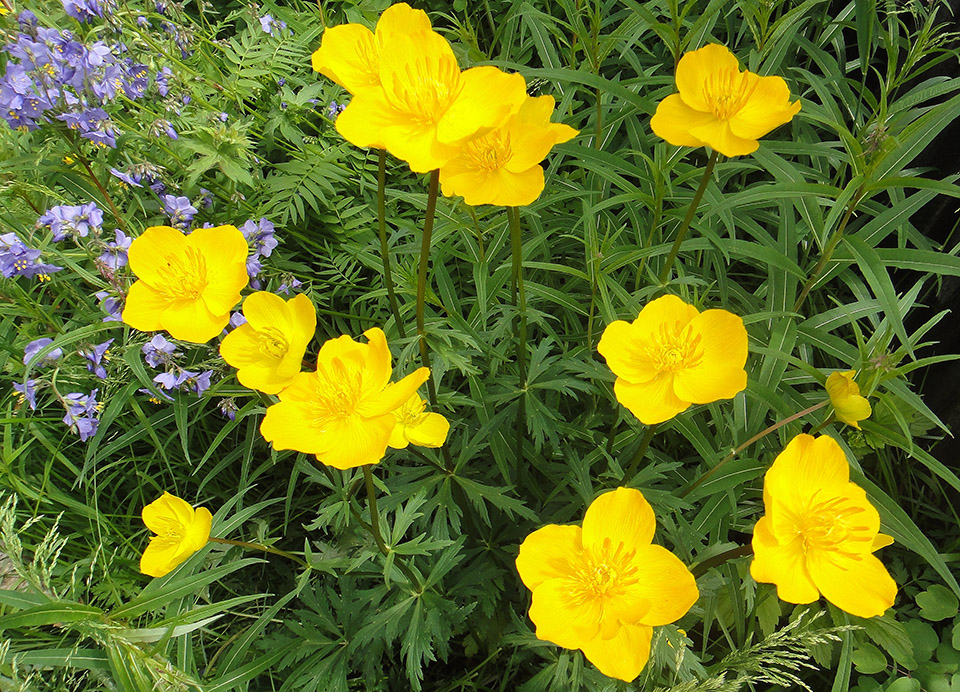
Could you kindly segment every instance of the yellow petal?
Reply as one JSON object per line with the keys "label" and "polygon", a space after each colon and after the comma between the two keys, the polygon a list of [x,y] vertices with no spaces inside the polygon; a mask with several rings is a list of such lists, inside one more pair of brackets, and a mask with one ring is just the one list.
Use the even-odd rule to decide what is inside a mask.
{"label": "yellow petal", "polygon": [[450,425],[445,417],[437,413],[427,412],[420,417],[415,424],[406,426],[405,431],[405,436],[413,445],[430,448],[439,448],[445,443],[449,430]]}
{"label": "yellow petal", "polygon": [[835,440],[827,435],[816,437],[803,434],[795,436],[777,457],[765,477],[764,490],[795,513],[804,507],[815,494],[825,497],[837,497],[844,493],[849,482],[849,465],[843,451]]}
{"label": "yellow petal", "polygon": [[206,507],[199,507],[195,509],[193,521],[188,526],[183,539],[184,548],[192,553],[205,546],[209,539],[212,521],[212,514]]}
{"label": "yellow petal", "polygon": [[582,542],[585,549],[599,551],[607,541],[614,547],[621,543],[631,549],[649,545],[652,540],[656,523],[653,510],[640,491],[632,488],[619,488],[598,496],[586,511],[582,525]]}
{"label": "yellow petal", "polygon": [[566,141],[576,135],[577,131],[564,125],[555,125],[549,122],[555,105],[553,96],[546,95],[538,97],[527,97],[523,102],[518,112],[501,128],[508,138],[511,155],[504,163],[504,167],[513,172],[521,172],[539,164],[548,154],[551,148],[560,141]]}
{"label": "yellow petal", "polygon": [[363,378],[363,392],[380,392],[389,382],[392,372],[391,356],[384,331],[379,328],[372,328],[365,331],[364,335],[368,341],[366,345]]}
{"label": "yellow petal", "polygon": [[385,148],[384,139],[384,132],[387,127],[393,124],[397,116],[395,109],[390,105],[382,88],[374,87],[356,93],[343,112],[338,115],[335,122],[336,129],[348,142],[359,147]]}
{"label": "yellow petal", "polygon": [[379,394],[363,399],[357,407],[357,412],[364,416],[373,417],[390,414],[393,421],[392,413],[403,405],[430,376],[429,368],[422,367],[397,382],[388,384]]}
{"label": "yellow petal", "polygon": [[508,74],[493,66],[482,66],[469,69],[461,73],[462,89],[455,100],[437,123],[437,138],[442,143],[456,145],[471,137],[479,136],[506,123],[507,119],[518,112],[526,97],[526,84],[523,76],[518,73]]}
{"label": "yellow petal", "polygon": [[663,326],[676,324],[683,327],[696,317],[700,313],[694,306],[686,303],[680,298],[674,295],[665,295],[646,304],[632,324],[633,324],[638,334],[653,335],[658,333]]}
{"label": "yellow petal", "polygon": [[312,63],[313,69],[331,79],[352,94],[366,88],[376,87],[380,85],[379,69],[380,65],[379,49],[373,33],[365,26],[358,24],[346,24],[329,28],[324,31],[320,48],[312,54]]}
{"label": "yellow petal", "polygon": [[247,285],[249,277],[246,268],[246,260],[248,253],[248,244],[241,231],[233,226],[225,226],[195,229],[187,239],[188,247],[200,252],[205,262],[207,284],[203,291],[203,300],[212,314],[221,315],[228,313],[240,300],[240,291]]}
{"label": "yellow petal", "polygon": [[161,314],[161,322],[163,329],[167,330],[174,338],[194,343],[205,343],[221,333],[229,321],[229,312],[217,316],[210,312],[202,300],[181,300],[173,303]]}
{"label": "yellow petal", "polygon": [[340,335],[342,336],[324,341],[318,354],[318,370],[320,366],[327,368],[332,367],[336,359],[354,369],[362,370],[367,357],[369,346],[355,341],[348,335]]}
{"label": "yellow petal", "polygon": [[748,337],[741,318],[725,310],[707,310],[693,318],[687,327],[688,331],[685,336],[689,339],[699,339],[699,360],[694,367],[676,371],[674,386],[678,398],[700,404],[732,398],[746,387],[747,377],[744,367],[747,357]]}
{"label": "yellow petal", "polygon": [[624,406],[644,424],[650,425],[666,421],[689,408],[690,402],[679,400],[674,391],[674,377],[672,373],[663,373],[648,382],[642,383],[631,383],[619,378],[615,381],[614,392],[619,402]]}
{"label": "yellow petal", "polygon": [[807,562],[811,577],[826,599],[842,610],[857,616],[866,618],[881,615],[893,605],[898,588],[880,560],[870,553],[854,556],[840,552],[813,551],[808,556]]}
{"label": "yellow petal", "polygon": [[[269,407],[259,428],[264,440],[272,443],[274,450],[294,450],[306,453],[317,453],[325,448],[325,443],[316,427],[310,413],[309,405],[291,401],[282,401]],[[299,377],[293,381],[295,385]]]}
{"label": "yellow petal", "polygon": [[166,537],[153,536],[141,556],[139,566],[140,572],[152,577],[162,577],[169,573],[189,556],[188,554],[179,559],[183,553],[179,542]]}
{"label": "yellow petal", "polygon": [[168,296],[154,289],[142,280],[138,280],[130,287],[121,317],[124,322],[133,328],[142,331],[156,331],[162,329],[161,316],[170,304],[170,300]]}
{"label": "yellow petal", "polygon": [[285,334],[291,332],[291,326],[286,301],[278,295],[264,291],[258,291],[246,297],[243,304],[243,313],[249,325],[255,330],[260,331],[270,328],[274,328]]}
{"label": "yellow petal", "polygon": [[649,334],[629,323],[619,320],[610,324],[605,328],[598,345],[598,351],[605,359],[608,366],[613,373],[627,382],[639,384],[651,381],[659,372],[649,354]]}
{"label": "yellow petal", "polygon": [[777,127],[790,121],[801,108],[800,100],[790,104],[790,91],[785,81],[780,76],[766,76],[757,78],[747,103],[735,114],[729,120],[731,130],[734,135],[746,139],[756,139],[765,135]]}
{"label": "yellow petal", "polygon": [[754,557],[750,567],[751,576],[758,582],[776,584],[779,598],[787,602],[798,604],[811,603],[819,598],[819,592],[808,571],[803,546],[803,537],[797,534],[788,543],[780,544],[771,529],[770,517],[764,516],[757,523],[755,527],[752,542]]}
{"label": "yellow petal", "polygon": [[569,577],[574,574],[579,556],[583,551],[581,527],[575,526],[547,525],[528,535],[520,546],[516,564],[522,582],[532,591],[549,579]]}
{"label": "yellow petal", "polygon": [[653,628],[645,625],[622,625],[613,638],[605,639],[598,636],[580,646],[587,659],[603,674],[616,679],[632,682],[642,671],[649,658]]}
{"label": "yellow petal", "polygon": [[458,173],[449,163],[439,170],[442,191],[445,196],[463,196],[466,204],[473,206],[488,204],[503,206],[525,206],[533,203],[541,194],[545,185],[543,169],[538,164],[525,171],[512,172],[504,168],[493,171],[485,171],[481,169],[466,170]]}
{"label": "yellow petal", "polygon": [[402,422],[398,421],[395,424],[388,441],[388,446],[395,449],[405,449],[410,443],[405,433],[407,427]]}
{"label": "yellow petal", "polygon": [[855,372],[851,371],[843,372],[835,371],[828,376],[825,386],[835,411],[836,418],[841,421],[859,429],[859,421],[870,417],[872,410],[870,403],[866,398],[860,395],[859,387],[853,379]]}
{"label": "yellow petal", "polygon": [[755,139],[749,139],[736,136],[731,130],[729,121],[713,119],[709,122],[691,127],[690,132],[691,136],[703,142],[708,146],[727,157],[746,155],[755,152],[759,146],[759,142]]}
{"label": "yellow petal", "polygon": [[171,524],[181,528],[188,526],[194,519],[195,510],[188,502],[165,491],[160,498],[144,506],[141,512],[142,519],[147,528],[157,534],[164,533]]}
{"label": "yellow petal", "polygon": [[383,41],[389,38],[391,34],[405,33],[407,34],[419,31],[430,31],[432,27],[428,15],[422,10],[412,8],[406,3],[397,3],[384,10],[376,26],[376,33],[379,40]]}
{"label": "yellow petal", "polygon": [[296,374],[293,380],[279,395],[281,402],[290,402],[300,404],[309,404],[315,397],[317,385],[317,374],[314,372],[301,372]]}
{"label": "yellow petal", "polygon": [[891,545],[894,541],[892,537],[886,534],[878,533],[873,542],[871,548],[871,552],[875,551],[887,546]]}
{"label": "yellow petal", "polygon": [[598,634],[602,600],[597,597],[574,596],[577,584],[565,578],[552,578],[542,582],[534,589],[529,616],[536,626],[536,635],[539,639],[551,642],[565,648],[576,649],[592,639]]}
{"label": "yellow petal", "polygon": [[699,598],[699,592],[693,575],[680,559],[666,549],[658,545],[645,545],[639,547],[631,564],[637,571],[634,576],[638,579],[637,589],[649,603],[649,609],[638,621],[644,625],[657,626],[672,623],[684,616]]}
{"label": "yellow petal", "polygon": [[168,261],[180,262],[176,257],[185,251],[187,244],[186,238],[182,232],[174,228],[165,226],[149,227],[138,237],[133,240],[128,250],[129,266],[136,276],[157,288],[164,286],[165,280],[160,270],[164,268]]}
{"label": "yellow petal", "polygon": [[659,137],[673,145],[697,147],[706,146],[705,142],[692,134],[691,129],[695,127],[701,127],[717,120],[715,116],[710,112],[695,110],[689,107],[677,93],[668,96],[659,103],[656,111],[650,122],[651,129]]}
{"label": "yellow petal", "polygon": [[331,421],[319,433],[317,437],[321,447],[316,453],[317,459],[323,463],[342,470],[377,463],[384,457],[389,439],[395,423],[394,417],[390,414],[369,418],[356,414]]}
{"label": "yellow petal", "polygon": [[263,356],[259,348],[259,339],[256,332],[251,325],[247,323],[239,326],[228,334],[222,341],[219,348],[220,355],[230,365],[241,370],[248,366],[257,364],[262,362]]}
{"label": "yellow petal", "polygon": [[[316,308],[307,295],[299,294],[287,302],[287,306],[291,320],[292,334],[290,339],[291,347],[295,344],[303,344],[304,352],[307,344],[314,338],[316,330]],[[300,352],[301,361],[304,353]]]}
{"label": "yellow petal", "polygon": [[712,111],[712,104],[706,100],[704,86],[712,80],[716,80],[726,74],[740,74],[739,63],[736,57],[724,46],[716,44],[709,44],[699,49],[685,53],[678,63],[676,73],[676,83],[682,99],[691,108],[700,111]]}

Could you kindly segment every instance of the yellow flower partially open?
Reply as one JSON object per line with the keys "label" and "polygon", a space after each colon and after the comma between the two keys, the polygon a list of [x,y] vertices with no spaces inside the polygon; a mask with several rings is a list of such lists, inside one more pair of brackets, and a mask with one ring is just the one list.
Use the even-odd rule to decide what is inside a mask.
{"label": "yellow flower partially open", "polygon": [[698,50],[685,53],[677,65],[676,82],[679,93],[671,95],[661,101],[651,121],[651,127],[656,135],[677,146],[708,146],[726,156],[747,155],[759,147],[757,140],[777,127],[790,121],[801,108],[800,100],[790,103],[790,93],[786,82],[779,76],[759,76],[748,71],[740,72],[738,60],[725,46],[710,44]]}
{"label": "yellow flower partially open", "polygon": [[638,676],[648,661],[653,627],[671,623],[682,617],[700,597],[694,577],[680,560],[664,548],[652,543],[656,523],[652,509],[639,490],[619,488],[599,496],[586,511],[581,527],[548,525],[529,535],[522,543],[516,563],[522,581],[534,593],[529,616],[536,626],[536,636],[565,648],[582,650],[587,658],[605,675],[630,682]]}
{"label": "yellow flower partially open", "polygon": [[460,145],[471,138],[480,136],[500,126],[519,109],[526,96],[525,80],[520,74],[507,74],[493,66],[481,66],[461,72],[449,42],[434,31],[386,32],[379,49],[379,86],[367,86],[356,91],[350,105],[337,117],[336,126],[341,135],[356,146],[382,146],[395,156],[407,162],[414,172],[425,173],[439,168],[458,155]]}
{"label": "yellow flower partially open", "polygon": [[617,377],[614,388],[616,398],[644,424],[654,424],[668,420],[694,403],[701,404],[731,398],[746,387],[747,377],[744,368],[747,356],[748,337],[741,318],[725,310],[713,309],[701,313],[678,297],[667,295],[647,303],[633,322],[617,321],[607,326],[597,348]]}
{"label": "yellow flower partially open", "polygon": [[853,379],[856,371],[835,371],[828,376],[825,386],[830,398],[837,419],[860,430],[859,421],[869,418],[872,412],[871,405],[865,397],[861,396],[859,387]]}
{"label": "yellow flower partially open", "polygon": [[416,446],[432,448],[442,447],[446,439],[450,425],[445,417],[437,413],[426,411],[426,402],[415,392],[403,405],[394,412],[396,422],[387,445],[393,448],[400,449],[406,448],[410,443]]}
{"label": "yellow flower partially open", "polygon": [[440,168],[440,182],[445,196],[462,196],[468,205],[492,204],[504,206],[525,206],[535,201],[545,187],[543,168],[539,165],[554,145],[568,141],[577,135],[578,131],[564,124],[549,122],[556,102],[552,96],[546,95],[538,97],[527,97],[517,114],[513,116],[500,128],[467,142],[456,157]]}
{"label": "yellow flower partially open", "polygon": [[243,305],[243,313],[247,321],[228,334],[220,344],[220,353],[227,363],[238,369],[237,378],[244,386],[270,394],[276,394],[289,384],[300,370],[306,348],[315,333],[316,325],[315,308],[307,296],[300,294],[287,301],[275,294],[260,291],[247,297]]}
{"label": "yellow flower partially open", "polygon": [[248,245],[242,233],[234,226],[225,225],[220,227],[195,229],[188,237],[175,228],[163,226],[148,228],[132,242],[128,252],[130,267],[139,280],[131,286],[122,315],[123,321],[135,329],[146,331],[166,330],[176,339],[196,343],[203,343],[218,335],[228,323],[230,311],[240,300],[240,292],[248,282],[246,263]]}
{"label": "yellow flower partially open", "polygon": [[779,598],[790,603],[804,604],[816,601],[821,594],[838,608],[857,616],[867,618],[882,614],[894,604],[897,586],[873,551],[892,543],[892,537],[879,533],[880,518],[863,489],[849,481],[849,465],[839,444],[829,436],[813,437],[802,433],[794,438],[776,459],[764,478],[764,515],[756,524],[752,541],[755,557],[751,565],[751,574],[756,581],[776,584]]}
{"label": "yellow flower partially open", "polygon": [[394,412],[405,404],[429,376],[428,368],[421,368],[395,383],[391,383],[391,357],[383,330],[375,328],[365,331],[368,343],[357,343],[348,334],[326,341],[319,352],[316,372],[302,372],[296,375],[292,383],[279,394],[280,402],[268,408],[260,429],[263,437],[279,450],[289,449],[314,454],[322,463],[341,469],[377,463],[383,458],[396,422]]}
{"label": "yellow flower partially open", "polygon": [[184,500],[164,491],[162,497],[145,506],[142,511],[142,519],[147,528],[154,533],[140,559],[140,572],[153,577],[160,577],[169,573],[206,544],[209,538],[212,518],[210,511],[202,507],[194,508]]}

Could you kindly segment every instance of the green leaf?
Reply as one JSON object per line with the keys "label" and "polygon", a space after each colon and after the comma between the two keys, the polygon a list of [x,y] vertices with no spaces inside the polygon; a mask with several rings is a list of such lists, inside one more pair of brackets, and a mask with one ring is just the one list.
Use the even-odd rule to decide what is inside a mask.
{"label": "green leaf", "polygon": [[924,591],[919,593],[915,598],[917,605],[921,607],[920,614],[925,620],[938,621],[955,617],[960,609],[960,602],[955,594],[942,585],[934,584]]}
{"label": "green leaf", "polygon": [[879,648],[870,643],[864,642],[852,653],[852,661],[857,671],[863,674],[872,675],[882,671],[887,667],[887,662],[886,658]]}

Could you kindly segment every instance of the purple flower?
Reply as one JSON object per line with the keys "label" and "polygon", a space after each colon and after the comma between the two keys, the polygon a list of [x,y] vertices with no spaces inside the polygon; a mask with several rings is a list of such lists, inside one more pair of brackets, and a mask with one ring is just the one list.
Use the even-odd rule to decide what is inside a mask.
{"label": "purple flower", "polygon": [[213,370],[208,370],[198,374],[194,373],[189,377],[185,379],[184,384],[199,397],[209,388],[211,384],[210,379],[213,374]]}
{"label": "purple flower", "polygon": [[29,278],[38,277],[42,280],[49,280],[49,274],[59,271],[63,268],[43,263],[38,261],[41,254],[40,249],[32,249],[25,246],[13,232],[0,235],[0,275],[9,278],[16,276],[25,276]]}
{"label": "purple flower", "polygon": [[22,10],[17,18],[21,30],[28,31],[35,28],[38,22],[37,16],[29,10]]}
{"label": "purple flower", "polygon": [[81,22],[85,22],[95,17],[103,17],[102,10],[99,5],[98,0],[62,0],[63,7],[67,14]]}
{"label": "purple flower", "polygon": [[166,14],[167,9],[169,4],[164,0],[156,0],[155,5],[156,12],[162,15]]}
{"label": "purple flower", "polygon": [[235,329],[235,328],[247,323],[245,316],[239,311],[238,311],[231,314],[229,324],[230,328]]}
{"label": "purple flower", "polygon": [[86,132],[80,136],[92,142],[99,148],[116,148],[115,130],[110,126],[106,126],[103,130]]}
{"label": "purple flower", "polygon": [[157,195],[161,195],[165,192],[166,188],[165,184],[161,180],[157,180],[149,184],[150,189],[154,191]]}
{"label": "purple flower", "polygon": [[249,256],[246,261],[246,269],[249,277],[256,278],[262,270],[262,265],[259,255],[254,254]]}
{"label": "purple flower", "polygon": [[180,381],[177,375],[172,372],[165,372],[159,374],[152,379],[162,389],[169,390],[176,389],[179,385]]}
{"label": "purple flower", "polygon": [[149,75],[147,65],[135,64],[127,69],[127,80],[123,86],[125,95],[131,99],[136,99],[142,97],[146,91],[149,84]]}
{"label": "purple flower", "polygon": [[173,403],[174,399],[162,391],[160,391],[156,394],[151,390],[144,388],[139,388],[138,392],[149,396],[149,401],[156,404],[164,403],[164,401]]}
{"label": "purple flower", "polygon": [[228,120],[229,116],[226,112],[220,112],[219,117],[220,121],[225,123]]}
{"label": "purple flower", "polygon": [[207,209],[211,209],[213,205],[213,200],[212,193],[205,188],[200,187],[199,190],[199,196],[198,201],[203,207]]}
{"label": "purple flower", "polygon": [[106,371],[101,361],[108,360],[106,354],[109,347],[115,339],[111,338],[105,342],[94,346],[89,349],[80,350],[80,354],[87,360],[87,369],[100,379],[106,379],[107,375]]}
{"label": "purple flower", "polygon": [[281,77],[277,82],[278,86],[282,87],[285,85],[286,81],[287,80],[283,77]]}
{"label": "purple flower", "polygon": [[53,233],[52,241],[57,242],[71,236],[87,237],[92,232],[99,235],[103,218],[103,212],[94,201],[80,206],[61,205],[53,207],[37,220],[37,226],[48,226]]}
{"label": "purple flower", "polygon": [[278,287],[277,292],[287,295],[290,289],[296,289],[302,286],[302,282],[295,278],[296,277],[288,276],[289,284],[285,281]]}
{"label": "purple flower", "polygon": [[255,255],[267,257],[271,255],[273,249],[277,247],[278,242],[274,236],[275,228],[274,224],[265,218],[261,218],[258,222],[254,223],[251,219],[244,223],[240,229],[250,245]]}
{"label": "purple flower", "polygon": [[[35,359],[36,354],[45,347],[53,343],[53,339],[45,337],[30,342],[24,349],[23,365],[30,365]],[[34,363],[35,367],[42,367],[54,365],[63,355],[62,348],[54,348],[44,356],[38,362]]]}
{"label": "purple flower", "polygon": [[142,350],[145,360],[149,366],[155,368],[161,365],[169,364],[175,356],[179,354],[175,351],[176,347],[173,343],[169,342],[163,335],[157,334],[148,342],[142,346]]}
{"label": "purple flower", "polygon": [[128,260],[127,251],[133,240],[127,236],[119,229],[115,229],[115,240],[107,243],[105,251],[97,259],[114,271],[128,264]]}
{"label": "purple flower", "polygon": [[192,221],[198,210],[192,206],[189,199],[183,196],[177,197],[173,195],[164,195],[164,208],[166,212],[170,217],[171,224],[179,228],[185,228]]}
{"label": "purple flower", "polygon": [[163,67],[160,72],[158,72],[155,79],[155,83],[159,92],[162,97],[166,97],[169,92],[169,79],[172,75],[172,70],[168,67]]}
{"label": "purple flower", "polygon": [[238,409],[233,399],[226,398],[219,401],[219,408],[223,416],[232,421],[236,420],[236,414]]}
{"label": "purple flower", "polygon": [[94,294],[101,302],[101,307],[108,315],[102,319],[103,322],[122,321],[121,312],[121,305],[122,301],[115,297],[110,295],[107,291],[100,291]]}
{"label": "purple flower", "polygon": [[136,20],[137,25],[143,28],[149,28],[150,26],[149,20],[145,16],[139,15]]}
{"label": "purple flower", "polygon": [[114,168],[110,168],[110,173],[120,180],[122,185],[133,187],[142,188],[142,184],[137,181],[130,175],[122,172]]}
{"label": "purple flower", "polygon": [[63,399],[63,403],[66,409],[66,414],[62,421],[75,433],[79,435],[81,440],[85,441],[96,434],[99,422],[97,416],[99,412],[100,406],[96,400],[98,389],[94,389],[88,396],[81,393],[69,393]]}
{"label": "purple flower", "polygon": [[262,31],[271,35],[272,37],[274,34],[275,21],[270,14],[266,14],[259,19],[261,25]]}
{"label": "purple flower", "polygon": [[13,388],[20,393],[22,397],[30,406],[32,410],[36,410],[36,381],[32,379],[27,379],[24,384],[16,383],[13,384]]}

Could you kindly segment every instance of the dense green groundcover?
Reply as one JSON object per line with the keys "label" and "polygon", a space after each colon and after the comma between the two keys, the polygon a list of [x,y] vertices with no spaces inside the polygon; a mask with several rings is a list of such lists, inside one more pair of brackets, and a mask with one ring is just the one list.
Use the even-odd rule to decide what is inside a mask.
{"label": "dense green groundcover", "polygon": [[[306,293],[318,307],[318,334],[307,350],[306,370],[325,339],[383,327],[400,376],[420,366],[414,315],[427,179],[387,156],[386,219],[401,325],[390,312],[377,233],[377,154],[342,141],[332,120],[349,95],[309,67],[325,25],[375,22],[389,0],[338,2],[21,2],[0,20],[3,111],[27,120],[0,126],[0,396],[2,435],[0,538],[0,690],[680,690],[786,689],[957,692],[960,688],[958,464],[933,448],[949,431],[923,400],[926,367],[952,358],[928,334],[948,313],[930,310],[946,277],[960,276],[956,241],[930,238],[916,213],[937,198],[955,207],[960,188],[916,160],[960,114],[958,51],[940,0],[793,0],[469,0],[416,2],[453,45],[462,68],[487,63],[524,74],[529,92],[557,97],[555,119],[581,131],[546,159],[546,191],[520,212],[527,317],[526,382],[519,379],[509,224],[505,209],[440,197],[433,230],[425,328],[442,413],[452,422],[447,448],[391,450],[373,470],[387,557],[377,550],[361,470],[338,471],[298,452],[275,452],[258,433],[265,410],[276,398],[241,387],[216,346],[175,342],[176,355],[144,348],[153,337],[109,319],[135,277],[122,262],[124,240],[162,223],[246,225],[260,287]],[[626,483],[642,491],[657,513],[657,538],[695,573],[701,598],[683,619],[655,630],[649,665],[631,685],[602,676],[581,654],[538,640],[527,614],[530,598],[513,565],[521,541],[541,525],[578,523],[596,495]],[[858,619],[823,601],[795,607],[749,576],[750,535],[763,510],[762,475],[791,437],[813,429],[837,439],[895,543],[878,553],[899,586],[895,607],[879,618]],[[654,437],[613,396],[613,376],[596,349],[603,328],[665,293],[742,316],[749,332],[748,385],[735,399],[692,407],[656,429]],[[708,151],[668,145],[650,132],[650,115],[674,88],[674,64],[684,52],[712,42],[727,45],[750,71],[783,77],[803,109],[746,156],[719,159],[667,285],[657,280],[709,155]],[[72,92],[104,113],[83,124],[54,118],[67,97],[59,74],[47,117],[16,100],[12,68],[36,27],[71,31],[76,42],[104,46],[98,76]],[[243,546],[210,543],[170,575],[152,580],[137,570],[148,536],[139,512],[166,490],[214,512],[213,536],[292,552],[308,564]],[[828,419],[830,408],[795,415],[826,400],[824,379],[834,370],[853,370],[874,411],[859,431]],[[54,207],[73,218],[73,233],[58,239]],[[25,367],[24,348],[41,337],[40,351]]]}

